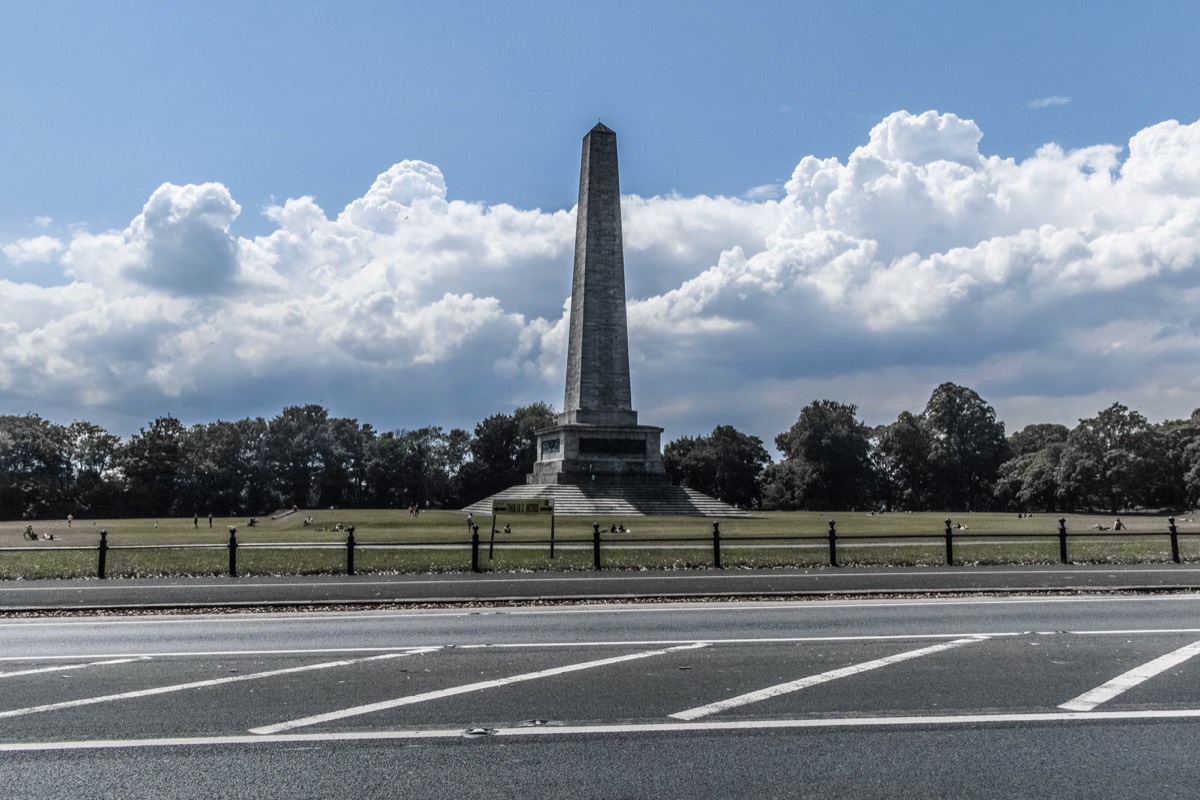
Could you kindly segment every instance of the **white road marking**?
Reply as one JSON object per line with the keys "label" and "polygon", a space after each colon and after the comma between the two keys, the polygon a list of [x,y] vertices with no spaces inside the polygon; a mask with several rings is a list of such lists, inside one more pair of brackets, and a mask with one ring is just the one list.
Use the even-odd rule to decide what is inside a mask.
{"label": "white road marking", "polygon": [[159,687],[16,709],[0,711],[0,718],[9,718],[32,714],[157,695],[246,681],[316,670],[328,669],[376,660],[395,658],[435,651],[440,648],[418,648],[408,652],[388,654],[281,669],[215,679]]}
{"label": "white road marking", "polygon": [[[419,644],[385,647],[300,648],[239,650],[159,651],[128,653],[91,653],[57,654],[30,653],[14,656],[0,656],[0,663],[12,661],[102,659],[290,655],[314,655],[408,651],[418,647],[467,649],[574,648],[626,646],[643,647],[660,647],[694,643],[695,639],[642,640],[614,640],[499,642],[470,644]],[[1185,635],[1200,634],[1200,628],[1155,628],[1145,629],[1042,631],[965,631],[935,634],[910,633],[845,636],[769,637],[704,638],[710,645],[731,644],[769,644],[845,642],[942,640],[974,637],[983,638],[1019,637],[1032,634],[1045,635],[1127,636],[1134,635],[1176,634]]]}
{"label": "white road marking", "polygon": [[[1049,712],[878,717],[722,721],[598,725],[497,728],[491,736],[480,737],[479,742],[498,737],[594,735],[842,728],[886,728],[890,727],[1071,722],[1094,723],[1104,721],[1200,719],[1200,709],[1174,709],[1110,712]],[[314,743],[431,739],[462,739],[463,728],[293,734],[246,735],[40,742],[18,742],[0,743],[0,752],[22,752],[179,747]]]}
{"label": "white road marking", "polygon": [[814,675],[695,708],[671,714],[672,718],[689,721],[730,709],[772,698],[823,683],[908,660],[958,647],[965,644],[982,641],[981,637],[959,639],[866,662]]}
{"label": "white road marking", "polygon": [[387,647],[363,647],[249,650],[168,651],[132,653],[76,654],[66,655],[34,654],[0,657],[0,662],[13,661],[46,660],[75,660],[83,658],[97,659],[106,658],[142,658],[146,659],[161,658],[194,657],[260,656],[275,655],[324,655],[344,653],[396,653],[407,654],[415,649],[441,649],[442,645],[407,645]]}
{"label": "white road marking", "polygon": [[1099,686],[1059,706],[1063,710],[1086,712],[1114,698],[1147,680],[1191,658],[1200,653],[1200,642],[1195,642],[1126,672]]}
{"label": "white road marking", "polygon": [[[168,617],[103,617],[0,620],[0,628],[59,627],[85,626],[93,629],[99,626],[189,625],[214,623],[229,624],[261,623],[282,619],[292,622],[322,622],[336,615],[338,619],[362,619],[457,618],[475,616],[483,613],[510,616],[535,615],[680,613],[719,611],[729,613],[772,611],[818,611],[834,608],[865,608],[943,605],[1005,605],[1102,603],[1193,602],[1200,598],[1200,593],[1190,592],[1160,596],[1135,597],[1119,596],[1011,597],[936,598],[905,600],[851,599],[825,600],[780,600],[776,602],[732,605],[727,602],[703,602],[633,605],[622,603],[620,597],[605,598],[610,605],[567,606],[547,609],[501,608],[484,612],[432,610],[347,612],[335,611],[310,613],[289,611],[268,613],[208,614],[192,614]],[[579,579],[521,579],[528,583]],[[30,590],[0,587],[0,595],[9,591]],[[661,580],[683,580],[682,576],[664,576]],[[503,603],[506,598],[495,598],[490,602]],[[709,576],[732,579],[740,576]],[[326,602],[356,602],[351,599]],[[490,599],[484,598],[478,601],[486,604]],[[955,572],[955,576],[970,574]]]}
{"label": "white road marking", "polygon": [[52,672],[59,672],[95,666],[101,666],[121,664],[150,660],[145,656],[140,656],[73,664],[66,664],[1,673],[0,678],[14,677]]}
{"label": "white road marking", "polygon": [[558,675],[681,651],[707,647],[708,642],[693,642],[686,645],[641,652],[558,667],[433,691],[311,716],[266,726],[250,729],[251,733],[267,735],[293,729],[428,701]]}

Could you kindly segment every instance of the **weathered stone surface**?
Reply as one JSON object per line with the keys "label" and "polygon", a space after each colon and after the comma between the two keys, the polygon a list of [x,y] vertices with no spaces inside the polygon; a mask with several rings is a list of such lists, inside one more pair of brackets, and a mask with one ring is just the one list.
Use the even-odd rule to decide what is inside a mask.
{"label": "weathered stone surface", "polygon": [[555,499],[556,514],[577,515],[605,514],[622,516],[643,514],[725,516],[742,514],[737,509],[688,489],[671,486],[662,461],[660,427],[638,424],[637,412],[632,408],[631,396],[619,182],[615,132],[599,123],[583,138],[564,406],[555,426],[537,433],[538,459],[524,486],[513,487],[466,508],[476,514],[490,513],[492,499]]}
{"label": "weathered stone surface", "polygon": [[561,423],[618,424],[637,425],[631,402],[619,178],[615,132],[598,123],[583,139],[572,288],[566,387]]}

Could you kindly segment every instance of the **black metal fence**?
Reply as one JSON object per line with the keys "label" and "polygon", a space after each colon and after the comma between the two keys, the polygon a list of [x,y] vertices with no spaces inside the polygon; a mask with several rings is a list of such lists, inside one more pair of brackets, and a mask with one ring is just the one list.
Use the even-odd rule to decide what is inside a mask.
{"label": "black metal fence", "polygon": [[[838,534],[835,520],[829,520],[826,534],[792,535],[788,534],[727,536],[721,533],[719,521],[711,522],[711,535],[674,537],[635,537],[603,531],[598,523],[593,524],[591,537],[563,538],[543,540],[522,540],[519,546],[524,548],[547,546],[551,560],[556,557],[555,545],[592,550],[593,569],[602,569],[602,554],[606,545],[611,548],[633,545],[660,545],[673,546],[692,544],[701,549],[711,549],[713,568],[723,568],[722,547],[751,548],[765,546],[827,544],[829,566],[839,567],[839,549],[870,541],[907,540],[925,543],[944,541],[946,565],[955,565],[955,545],[973,540],[1007,540],[1030,539],[1057,540],[1060,562],[1069,563],[1069,539],[1083,537],[1094,538],[1096,531],[1068,531],[1065,518],[1060,518],[1055,532],[970,532],[947,519],[942,533],[876,533],[848,536]],[[107,578],[107,558],[109,550],[227,549],[229,577],[238,577],[238,549],[343,549],[345,554],[345,572],[354,575],[356,551],[362,549],[470,549],[470,570],[481,572],[481,541],[477,525],[473,527],[469,542],[423,541],[390,541],[362,543],[355,540],[355,527],[347,528],[345,543],[239,543],[234,528],[225,543],[195,544],[109,545],[107,530],[101,530],[98,546],[54,546],[36,545],[0,548],[0,552],[63,551],[94,551],[97,555],[97,577]],[[1185,536],[1200,537],[1200,532],[1178,532],[1175,517],[1170,517],[1166,531],[1120,531],[1120,537],[1166,537],[1169,541],[1172,561],[1181,563],[1179,539]],[[487,545],[487,559],[493,558],[494,542]],[[512,546],[502,542],[501,547]]]}

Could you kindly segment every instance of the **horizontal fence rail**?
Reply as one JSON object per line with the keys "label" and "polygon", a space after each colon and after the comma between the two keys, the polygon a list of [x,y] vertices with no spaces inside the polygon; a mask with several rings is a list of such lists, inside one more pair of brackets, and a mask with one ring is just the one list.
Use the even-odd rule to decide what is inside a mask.
{"label": "horizontal fence rail", "polygon": [[[659,537],[632,536],[603,530],[598,523],[593,524],[592,536],[542,539],[524,539],[519,542],[500,542],[500,548],[527,548],[548,547],[550,558],[555,558],[555,547],[565,545],[592,550],[593,569],[601,570],[604,545],[617,549],[631,545],[694,545],[711,550],[713,567],[722,568],[722,548],[749,548],[820,542],[828,544],[828,562],[831,567],[839,567],[839,549],[876,541],[905,540],[932,543],[944,542],[946,565],[955,565],[955,544],[973,540],[1057,539],[1060,563],[1068,563],[1068,541],[1073,538],[1094,538],[1105,533],[1122,537],[1169,537],[1172,562],[1182,564],[1178,539],[1185,536],[1200,537],[1200,532],[1179,532],[1172,516],[1165,531],[1068,531],[1065,518],[1059,518],[1057,530],[1050,532],[971,532],[948,519],[939,533],[899,533],[839,534],[835,520],[829,520],[827,534],[750,534],[730,536],[720,532],[720,521],[711,522],[711,535]],[[468,541],[385,541],[357,542],[353,525],[346,529],[346,542],[239,542],[234,528],[230,528],[228,541],[223,543],[194,543],[109,545],[107,529],[100,531],[99,545],[33,545],[0,547],[0,552],[18,553],[88,551],[97,553],[97,578],[107,578],[107,553],[113,550],[125,551],[203,549],[228,551],[228,576],[238,577],[237,554],[239,549],[270,550],[341,550],[345,552],[345,572],[350,575],[355,574],[355,555],[358,550],[470,549],[470,570],[481,572],[481,538],[476,524]],[[494,538],[488,545],[487,559],[493,558]]]}

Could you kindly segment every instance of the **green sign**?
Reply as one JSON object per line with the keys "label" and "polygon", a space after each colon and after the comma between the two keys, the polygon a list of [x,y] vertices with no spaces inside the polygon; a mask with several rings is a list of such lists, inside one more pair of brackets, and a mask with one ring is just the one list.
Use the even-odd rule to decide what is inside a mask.
{"label": "green sign", "polygon": [[519,514],[523,515],[534,514],[553,514],[554,506],[552,497],[544,499],[493,499],[493,514]]}

